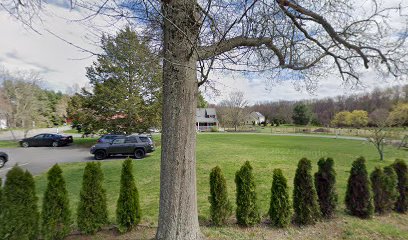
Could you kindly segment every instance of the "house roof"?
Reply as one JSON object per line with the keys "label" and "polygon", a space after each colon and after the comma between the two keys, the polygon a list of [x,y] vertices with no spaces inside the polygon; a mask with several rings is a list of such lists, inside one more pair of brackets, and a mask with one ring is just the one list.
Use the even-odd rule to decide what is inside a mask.
{"label": "house roof", "polygon": [[215,115],[216,117],[216,112],[215,108],[197,108],[196,111],[196,122],[216,123],[218,123],[218,119],[216,118],[211,118],[205,116],[211,115]]}
{"label": "house roof", "polygon": [[251,112],[250,115],[255,118],[264,118],[264,117],[261,113],[257,112]]}

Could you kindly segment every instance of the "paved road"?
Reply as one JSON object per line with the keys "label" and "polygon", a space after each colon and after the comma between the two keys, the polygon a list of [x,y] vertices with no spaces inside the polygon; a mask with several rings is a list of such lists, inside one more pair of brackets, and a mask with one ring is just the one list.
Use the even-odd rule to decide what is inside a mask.
{"label": "paved road", "polygon": [[89,149],[80,147],[72,146],[65,146],[56,148],[48,147],[38,147],[22,148],[18,148],[0,149],[9,155],[9,160],[4,167],[0,169],[0,177],[4,179],[7,172],[16,164],[17,164],[23,168],[29,170],[33,175],[37,175],[45,171],[51,167],[56,163],[73,162],[82,162],[89,161],[93,160],[93,156],[89,153]]}

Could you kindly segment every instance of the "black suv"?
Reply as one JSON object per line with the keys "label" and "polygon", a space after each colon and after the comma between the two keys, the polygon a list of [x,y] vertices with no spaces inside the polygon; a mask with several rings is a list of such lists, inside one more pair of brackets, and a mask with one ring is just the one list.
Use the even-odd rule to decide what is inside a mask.
{"label": "black suv", "polygon": [[[2,168],[8,160],[8,155],[5,153],[4,152],[0,152],[0,168]],[[0,184],[1,186],[1,181]]]}
{"label": "black suv", "polygon": [[152,152],[155,150],[153,141],[150,136],[144,135],[131,135],[124,137],[119,137],[110,142],[101,143],[97,143],[97,144],[91,147],[90,152],[96,160],[101,160],[112,155],[133,155],[137,159],[143,158],[147,152],[148,153]]}

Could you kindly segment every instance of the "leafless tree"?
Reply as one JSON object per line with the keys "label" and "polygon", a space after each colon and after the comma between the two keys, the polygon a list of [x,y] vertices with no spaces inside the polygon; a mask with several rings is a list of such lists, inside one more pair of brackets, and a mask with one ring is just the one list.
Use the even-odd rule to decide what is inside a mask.
{"label": "leafless tree", "polygon": [[[214,69],[229,69],[237,71],[261,72],[269,76],[271,81],[290,78],[310,90],[316,87],[317,80],[335,71],[344,82],[359,83],[361,70],[371,68],[381,75],[402,78],[407,76],[407,33],[406,29],[407,9],[403,3],[392,6],[387,1],[313,0],[239,0],[235,1],[217,0],[124,0],[81,1],[77,0],[72,5],[93,12],[85,20],[89,20],[98,15],[110,17],[115,21],[122,18],[146,26],[151,36],[160,42],[163,61],[163,120],[160,186],[160,206],[157,239],[202,239],[197,214],[195,149],[196,145],[195,120],[195,111],[198,86],[210,83],[210,71]],[[391,24],[396,20],[401,24]],[[16,2],[22,6],[21,1]]]}
{"label": "leafless tree", "polygon": [[388,133],[387,128],[389,127],[389,123],[388,119],[389,113],[386,109],[381,109],[381,108],[372,112],[369,116],[370,122],[377,127],[370,128],[371,135],[368,137],[368,141],[372,143],[376,148],[379,154],[380,158],[380,160],[384,160],[384,148],[386,137],[387,139]]}
{"label": "leafless tree", "polygon": [[239,126],[243,125],[245,120],[249,113],[247,107],[248,103],[244,96],[243,92],[237,91],[239,92],[231,92],[228,97],[228,98],[220,102],[219,106],[217,106],[217,110],[218,116],[221,116],[220,121],[224,126],[228,126],[233,127],[236,131]]}
{"label": "leafless tree", "polygon": [[2,82],[1,90],[4,101],[4,106],[6,106],[3,111],[6,118],[8,127],[15,139],[13,128],[20,128],[24,129],[24,137],[26,137],[29,131],[35,126],[35,122],[44,121],[45,117],[40,114],[42,108],[47,107],[37,99],[39,89],[38,84],[40,79],[37,73],[33,72],[20,72],[12,74],[5,71],[3,71],[0,75]]}

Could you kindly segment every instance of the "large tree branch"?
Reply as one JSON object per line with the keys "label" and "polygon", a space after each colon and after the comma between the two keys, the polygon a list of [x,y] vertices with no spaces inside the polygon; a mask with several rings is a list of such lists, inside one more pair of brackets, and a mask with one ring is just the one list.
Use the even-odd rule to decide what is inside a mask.
{"label": "large tree branch", "polygon": [[236,37],[222,41],[213,45],[200,47],[198,49],[200,60],[206,60],[232,50],[239,47],[260,47],[264,45],[274,52],[278,58],[279,62],[281,65],[285,64],[284,57],[276,45],[274,45],[271,38],[263,37],[265,38],[251,38],[240,36]]}

